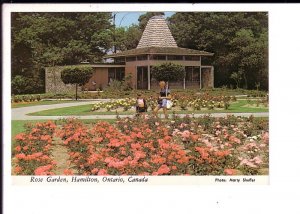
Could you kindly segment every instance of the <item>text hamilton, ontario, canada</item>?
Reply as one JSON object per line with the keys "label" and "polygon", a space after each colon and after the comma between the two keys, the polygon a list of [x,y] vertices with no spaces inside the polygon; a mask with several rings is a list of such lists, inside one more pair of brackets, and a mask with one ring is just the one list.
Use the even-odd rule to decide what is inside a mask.
{"label": "text hamilton, ontario, canada", "polygon": [[55,176],[40,177],[38,176],[31,176],[30,181],[32,183],[41,183],[43,182],[52,183],[98,183],[102,182],[103,183],[127,183],[125,182],[134,183],[144,183],[148,182],[148,178],[144,176],[145,177],[135,176],[129,176],[129,177],[125,179],[124,177],[108,177],[104,176],[104,177],[76,176],[67,177]]}

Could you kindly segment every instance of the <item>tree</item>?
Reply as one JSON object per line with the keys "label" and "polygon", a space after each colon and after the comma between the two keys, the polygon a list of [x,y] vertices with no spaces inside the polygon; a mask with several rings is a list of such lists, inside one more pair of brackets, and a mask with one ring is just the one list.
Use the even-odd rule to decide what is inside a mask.
{"label": "tree", "polygon": [[126,35],[125,44],[126,50],[128,50],[136,48],[142,35],[142,32],[137,25],[130,25],[126,30],[126,32],[125,37]]}
{"label": "tree", "polygon": [[188,13],[176,13],[169,19],[170,29],[178,45],[182,47],[213,52],[214,56],[210,58],[202,57],[202,64],[208,63],[214,65],[215,69],[215,84],[217,87],[234,83],[234,79],[230,78],[233,71],[243,70],[243,78],[240,83],[249,89],[255,89],[255,82],[261,82],[261,89],[268,89],[268,13],[262,12],[200,12],[194,13],[190,12]]}
{"label": "tree", "polygon": [[140,29],[139,29],[137,25],[132,25],[128,27],[120,27],[115,30],[115,41],[111,43],[115,46],[116,50],[121,51],[129,50],[132,49],[136,48],[142,35],[142,33]]}
{"label": "tree", "polygon": [[81,86],[85,84],[89,81],[93,74],[93,68],[89,66],[68,66],[63,69],[61,73],[61,77],[62,81],[66,84],[75,84],[76,90],[75,97],[77,101],[77,91],[78,85]]}
{"label": "tree", "polygon": [[267,43],[263,41],[262,37],[264,36],[264,33],[261,34],[259,38],[255,38],[252,30],[240,29],[242,30],[237,31],[235,38],[233,38],[230,44],[232,45],[232,50],[235,54],[234,60],[239,63],[236,63],[236,67],[243,72],[243,80],[245,88],[251,88],[251,89],[255,88],[255,82],[264,82],[264,89],[266,85],[265,83],[266,79],[263,79],[263,73],[267,72]]}
{"label": "tree", "polygon": [[[112,28],[111,19],[111,13],[91,13],[87,12],[79,13],[75,12],[67,13],[63,12],[59,13],[34,13],[12,13],[12,79],[17,75],[22,76],[43,84],[42,77],[40,72],[42,68],[49,66],[64,65],[78,64],[83,61],[96,62],[101,62],[103,55],[111,48],[111,32]],[[36,92],[41,92],[41,87],[36,90],[33,86],[31,93]],[[31,85],[34,85],[32,81]]]}
{"label": "tree", "polygon": [[185,75],[185,71],[183,66],[177,64],[171,63],[167,62],[169,63],[165,63],[158,65],[156,65],[151,68],[151,74],[154,76],[152,77],[158,81],[167,81],[165,82],[174,81],[179,81],[184,79]]}

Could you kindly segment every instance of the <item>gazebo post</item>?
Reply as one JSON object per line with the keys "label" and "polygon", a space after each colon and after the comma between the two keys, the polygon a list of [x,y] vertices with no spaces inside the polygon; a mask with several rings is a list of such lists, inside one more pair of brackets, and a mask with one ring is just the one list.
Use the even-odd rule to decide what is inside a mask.
{"label": "gazebo post", "polygon": [[202,59],[200,55],[200,72],[199,77],[200,75],[199,79],[200,83],[199,86],[201,90],[202,87],[202,82],[201,84],[202,80]]}
{"label": "gazebo post", "polygon": [[214,88],[214,68],[215,67],[211,66],[211,78],[212,84],[212,88]]}
{"label": "gazebo post", "polygon": [[150,66],[148,63],[148,70],[147,68],[148,72],[147,75],[148,73],[148,90],[152,89],[151,88],[150,79]]}
{"label": "gazebo post", "polygon": [[[185,79],[186,73],[186,66],[185,68],[185,75],[183,79],[183,85],[184,91],[186,88],[186,83]],[[184,54],[183,57],[184,62],[186,60]]]}

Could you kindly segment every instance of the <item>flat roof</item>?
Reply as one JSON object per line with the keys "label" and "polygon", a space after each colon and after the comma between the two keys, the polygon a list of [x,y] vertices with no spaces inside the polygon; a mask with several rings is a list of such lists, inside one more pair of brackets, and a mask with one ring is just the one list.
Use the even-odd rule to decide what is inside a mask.
{"label": "flat roof", "polygon": [[125,67],[125,63],[91,63],[93,64],[85,63],[81,63],[83,64],[67,65],[51,66],[45,68],[58,67],[74,66],[83,66],[88,65],[94,68],[97,67]]}
{"label": "flat roof", "polygon": [[143,48],[138,48],[125,51],[113,54],[107,55],[106,55],[102,58],[116,58],[116,57],[140,55],[148,54],[167,55],[187,55],[206,56],[212,56],[215,54],[214,53],[203,51],[191,49],[175,47],[147,47]]}
{"label": "flat roof", "polygon": [[104,63],[102,64],[87,64],[90,65],[92,67],[125,67],[125,63],[120,63],[116,64],[110,63]]}

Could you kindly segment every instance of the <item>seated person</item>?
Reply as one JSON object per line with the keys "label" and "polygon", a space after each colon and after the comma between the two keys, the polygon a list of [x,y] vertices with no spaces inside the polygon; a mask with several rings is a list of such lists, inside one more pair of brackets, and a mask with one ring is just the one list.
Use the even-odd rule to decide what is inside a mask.
{"label": "seated person", "polygon": [[139,94],[137,95],[136,106],[136,112],[137,114],[145,112],[147,112],[147,107],[146,100],[141,96],[143,95]]}

